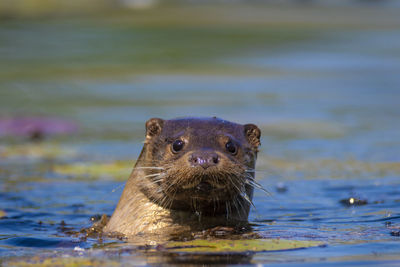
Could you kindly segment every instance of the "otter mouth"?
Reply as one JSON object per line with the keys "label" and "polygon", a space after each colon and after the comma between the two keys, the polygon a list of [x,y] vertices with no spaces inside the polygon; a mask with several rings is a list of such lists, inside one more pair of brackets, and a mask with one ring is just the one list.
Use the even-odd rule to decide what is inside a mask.
{"label": "otter mouth", "polygon": [[207,182],[203,182],[205,181],[201,182],[194,188],[194,192],[197,193],[207,193],[211,191],[215,188],[214,186]]}
{"label": "otter mouth", "polygon": [[239,188],[242,188],[242,177],[235,175],[230,175],[223,173],[217,173],[213,172],[211,173],[201,173],[187,175],[186,177],[179,177],[179,179],[175,179],[175,175],[165,177],[162,185],[163,193],[173,199],[179,201],[186,201],[190,202],[194,199],[207,202],[232,200],[236,195],[240,194]]}
{"label": "otter mouth", "polygon": [[209,193],[219,191],[225,191],[226,189],[226,184],[225,186],[223,185],[213,183],[209,181],[200,181],[202,182],[193,183],[189,185],[190,184],[183,185],[181,186],[179,191],[183,193],[184,192],[189,193],[187,192],[202,193]]}
{"label": "otter mouth", "polygon": [[216,184],[206,180],[189,185],[182,186],[174,192],[171,196],[178,200],[185,200],[194,199],[210,201],[216,197],[220,199],[224,199],[229,191],[226,185]]}
{"label": "otter mouth", "polygon": [[225,181],[221,179],[218,179],[218,177],[211,177],[207,175],[201,175],[190,179],[189,179],[183,183],[182,183],[178,186],[183,190],[188,190],[198,192],[204,192],[219,191],[229,188],[229,184]]}

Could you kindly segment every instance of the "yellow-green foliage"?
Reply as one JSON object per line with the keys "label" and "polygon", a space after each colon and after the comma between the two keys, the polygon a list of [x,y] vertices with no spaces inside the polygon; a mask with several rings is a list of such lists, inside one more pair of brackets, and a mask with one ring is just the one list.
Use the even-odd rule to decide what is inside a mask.
{"label": "yellow-green foliage", "polygon": [[41,267],[50,267],[63,266],[67,267],[90,266],[120,266],[119,263],[108,260],[101,260],[90,258],[66,257],[42,258],[37,256],[32,258],[22,260],[18,260],[7,262],[6,263],[7,266],[11,266],[26,267],[30,266]]}
{"label": "yellow-green foliage", "polygon": [[216,240],[203,240],[199,239],[197,240],[182,242],[171,242],[166,245],[166,248],[171,251],[178,252],[202,252],[211,253],[215,252],[219,253],[224,252],[245,252],[249,251],[254,252],[270,251],[283,250],[303,248],[317,246],[322,244],[321,242],[313,241],[284,240],[282,239],[264,239],[242,240],[228,240],[224,239]]}
{"label": "yellow-green foliage", "polygon": [[261,170],[258,174],[259,178],[277,174],[285,178],[295,178],[300,172],[303,177],[308,179],[319,178],[335,178],[339,179],[362,178],[374,178],[383,177],[390,174],[396,175],[400,175],[400,162],[369,162],[352,159],[345,159],[341,160],[329,158],[323,159],[302,159],[290,160],[282,158],[276,158],[264,155],[260,155],[258,161],[257,170]]}
{"label": "yellow-green foliage", "polygon": [[26,143],[22,144],[11,145],[1,146],[0,144],[0,157],[6,158],[21,157],[33,159],[51,159],[59,157],[71,157],[75,155],[75,151],[69,148],[63,147],[55,143]]}
{"label": "yellow-green foliage", "polygon": [[90,179],[109,178],[122,181],[128,178],[133,167],[133,161],[116,161],[109,163],[101,163],[95,162],[81,163],[66,165],[59,165],[54,167],[54,171],[60,174],[68,175],[78,177],[85,177]]}
{"label": "yellow-green foliage", "polygon": [[112,5],[114,1],[100,0],[70,0],[66,1],[62,0],[0,0],[0,14],[6,15],[23,16],[51,15],[63,13],[76,12],[87,12],[95,10],[104,9]]}

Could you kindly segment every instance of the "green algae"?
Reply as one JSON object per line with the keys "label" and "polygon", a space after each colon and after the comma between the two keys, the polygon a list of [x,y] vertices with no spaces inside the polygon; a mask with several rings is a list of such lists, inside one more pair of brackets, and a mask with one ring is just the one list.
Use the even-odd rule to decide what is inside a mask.
{"label": "green algae", "polygon": [[261,239],[239,240],[229,240],[225,239],[215,240],[210,240],[196,239],[196,240],[181,242],[170,242],[165,245],[165,248],[169,251],[173,252],[208,253],[233,253],[256,252],[260,252],[284,250],[298,249],[323,245],[323,242],[311,241],[290,240],[278,239]]}
{"label": "green algae", "polygon": [[61,266],[68,267],[89,266],[120,266],[121,264],[115,261],[109,260],[91,258],[73,257],[64,257],[44,258],[38,256],[22,260],[14,260],[5,262],[5,266],[32,267],[46,267]]}
{"label": "green algae", "polygon": [[50,143],[29,143],[9,145],[0,145],[0,157],[5,158],[18,158],[41,159],[52,159],[60,157],[67,157],[71,158],[76,155],[76,150],[59,145],[61,144],[54,143],[48,142]]}
{"label": "green algae", "polygon": [[385,177],[389,175],[400,175],[400,162],[394,161],[383,162],[369,161],[364,161],[352,158],[342,160],[333,158],[289,159],[274,157],[261,154],[258,160],[259,164],[257,165],[258,175],[263,176],[278,174],[287,179],[294,179],[300,174],[307,179],[319,179],[322,177],[334,179],[359,179],[360,177],[368,179],[374,179],[380,177]]}
{"label": "green algae", "polygon": [[98,162],[91,162],[71,164],[60,165],[56,165],[53,170],[59,174],[71,176],[76,177],[85,177],[85,179],[94,180],[102,178],[111,178],[117,181],[122,181],[127,180],[133,167],[133,161],[115,161],[113,162],[108,162],[104,163]]}

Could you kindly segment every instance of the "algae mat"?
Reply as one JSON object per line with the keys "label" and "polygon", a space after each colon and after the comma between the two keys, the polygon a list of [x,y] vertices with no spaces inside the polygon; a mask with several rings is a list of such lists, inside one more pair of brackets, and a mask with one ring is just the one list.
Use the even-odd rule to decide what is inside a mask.
{"label": "algae mat", "polygon": [[[163,245],[151,246],[151,248],[144,246],[140,246],[136,249],[128,250],[137,257],[139,253],[146,254],[143,256],[155,256],[159,254],[179,253],[182,256],[189,256],[198,254],[207,255],[246,255],[255,253],[281,251],[306,248],[311,247],[322,246],[323,242],[313,241],[287,240],[283,239],[265,239],[235,240],[219,239],[209,240],[197,239],[197,240],[177,242],[169,242]],[[52,257],[40,257],[36,256],[28,258],[3,262],[7,266],[106,266],[136,265],[140,262],[129,262],[129,255],[125,254],[122,260],[116,261],[111,257],[104,257],[108,255],[104,251],[98,255],[99,250],[91,249],[87,250],[79,249],[78,257],[74,255],[66,256],[67,255]],[[116,250],[127,251],[126,247]]]}
{"label": "algae mat", "polygon": [[223,239],[217,240],[203,240],[199,239],[197,240],[182,242],[171,242],[166,245],[165,248],[170,251],[177,252],[206,253],[232,253],[257,252],[278,251],[283,250],[298,249],[323,245],[323,242],[311,241],[288,240],[280,239],[264,239],[242,240],[227,240]]}

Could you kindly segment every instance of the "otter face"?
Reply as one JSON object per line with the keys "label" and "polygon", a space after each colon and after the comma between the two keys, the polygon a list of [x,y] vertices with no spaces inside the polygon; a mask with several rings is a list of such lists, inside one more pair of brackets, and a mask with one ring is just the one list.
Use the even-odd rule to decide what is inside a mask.
{"label": "otter face", "polygon": [[[170,120],[165,120],[154,118],[146,122],[146,140],[142,156],[146,158],[143,162],[150,164],[145,176],[150,183],[142,183],[145,192],[152,192],[149,197],[167,208],[178,209],[193,209],[197,211],[202,207],[213,210],[218,210],[219,205],[225,209],[224,203],[233,202],[249,206],[253,192],[254,170],[257,153],[260,142],[260,131],[257,126],[250,124],[242,125],[215,118],[189,118]],[[158,169],[151,169],[152,166],[158,166]]]}

